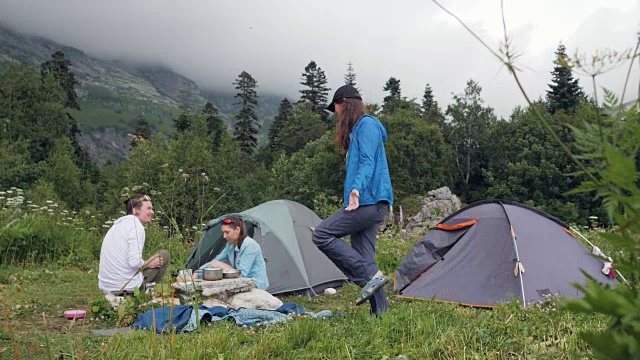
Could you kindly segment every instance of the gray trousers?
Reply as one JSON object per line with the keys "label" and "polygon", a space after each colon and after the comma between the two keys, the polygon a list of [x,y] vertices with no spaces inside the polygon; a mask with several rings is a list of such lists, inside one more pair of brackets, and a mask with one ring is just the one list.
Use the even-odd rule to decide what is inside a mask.
{"label": "gray trousers", "polygon": [[[315,245],[353,282],[361,287],[374,277],[378,270],[376,263],[376,254],[375,247],[379,225],[385,220],[388,210],[388,205],[385,201],[376,204],[361,206],[351,212],[341,209],[318,225],[314,231],[312,238]],[[377,315],[388,309],[388,302],[383,288],[379,288],[369,299],[372,314]],[[350,235],[351,246],[339,238]]]}
{"label": "gray trousers", "polygon": [[157,253],[163,258],[163,265],[159,268],[148,268],[143,271],[143,279],[144,277],[143,283],[141,287],[147,284],[152,282],[159,283],[164,275],[167,269],[170,259],[169,252],[165,250],[161,250]]}

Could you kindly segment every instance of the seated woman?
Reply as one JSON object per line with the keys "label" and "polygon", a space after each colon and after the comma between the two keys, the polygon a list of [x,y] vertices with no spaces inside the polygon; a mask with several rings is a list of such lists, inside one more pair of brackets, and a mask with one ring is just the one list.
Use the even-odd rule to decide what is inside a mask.
{"label": "seated woman", "polygon": [[208,267],[219,267],[225,269],[235,269],[240,270],[240,277],[253,278],[256,282],[257,289],[266,289],[269,285],[264,258],[260,247],[257,242],[247,235],[247,231],[244,222],[237,217],[231,216],[222,221],[221,230],[227,243],[221,252],[208,264],[203,265],[201,269]]}

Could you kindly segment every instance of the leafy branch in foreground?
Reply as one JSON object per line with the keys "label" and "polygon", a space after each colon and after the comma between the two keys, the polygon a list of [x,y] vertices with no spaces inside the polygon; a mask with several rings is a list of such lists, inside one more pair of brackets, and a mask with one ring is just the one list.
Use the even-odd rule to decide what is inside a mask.
{"label": "leafy branch in foreground", "polygon": [[[602,118],[584,119],[584,127],[573,129],[579,154],[574,156],[554,133],[544,118],[532,105],[518,78],[504,19],[504,5],[501,0],[503,25],[505,40],[498,54],[456,16],[437,2],[433,2],[457,20],[496,57],[505,65],[514,78],[523,95],[547,130],[580,169],[574,176],[586,176],[586,180],[572,192],[589,192],[601,199],[610,219],[618,228],[615,232],[603,234],[604,239],[620,251],[620,255],[615,261],[616,268],[625,276],[625,282],[613,288],[601,284],[594,278],[588,276],[585,285],[574,285],[585,294],[584,298],[565,302],[567,307],[573,311],[591,314],[603,314],[609,317],[610,323],[605,332],[593,331],[584,332],[583,336],[598,357],[605,359],[640,359],[640,193],[638,173],[640,142],[640,116],[638,112],[638,102],[628,109],[624,108],[614,94],[605,90],[605,104]],[[631,61],[623,91],[624,95],[634,60],[639,56],[640,38],[638,33],[638,41],[633,52],[600,52],[592,56],[589,69],[583,70],[593,78],[595,95],[595,77],[616,67],[624,60]],[[572,64],[587,67],[584,59],[577,58]]]}

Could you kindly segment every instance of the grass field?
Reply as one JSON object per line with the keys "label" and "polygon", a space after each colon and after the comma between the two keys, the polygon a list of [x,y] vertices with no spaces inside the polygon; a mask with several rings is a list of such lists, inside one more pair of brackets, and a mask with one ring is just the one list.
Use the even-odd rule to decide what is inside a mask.
{"label": "grass field", "polygon": [[114,327],[114,322],[91,318],[84,321],[68,321],[62,317],[66,309],[88,309],[89,300],[99,295],[97,284],[97,262],[83,270],[71,267],[29,266],[23,267],[0,266],[0,290],[2,310],[0,333],[0,359],[129,359],[266,359],[370,359],[546,359],[591,358],[589,349],[579,337],[581,330],[605,328],[605,318],[573,314],[567,311],[555,300],[524,310],[514,302],[492,310],[477,309],[429,301],[415,301],[399,299],[390,294],[391,310],[380,318],[370,317],[366,306],[357,307],[353,304],[359,290],[352,284],[339,288],[337,294],[314,297],[291,297],[282,299],[300,304],[312,311],[328,310],[344,312],[345,316],[328,319],[295,318],[287,323],[255,328],[242,328],[226,321],[204,326],[197,333],[174,335],[157,335],[143,330],[107,337],[93,336],[90,329]]}

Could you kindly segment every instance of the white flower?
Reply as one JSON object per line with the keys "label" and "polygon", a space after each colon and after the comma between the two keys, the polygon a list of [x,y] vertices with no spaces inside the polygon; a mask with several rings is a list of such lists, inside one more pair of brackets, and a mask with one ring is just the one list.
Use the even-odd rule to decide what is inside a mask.
{"label": "white flower", "polygon": [[2,191],[0,191],[0,195],[6,195],[6,192]]}
{"label": "white flower", "polygon": [[12,194],[14,192],[10,190],[9,190],[5,192],[8,194]]}
{"label": "white flower", "polygon": [[53,201],[49,200],[44,201],[48,204],[53,204]]}
{"label": "white flower", "polygon": [[103,228],[108,228],[111,226],[107,225],[102,225]]}

